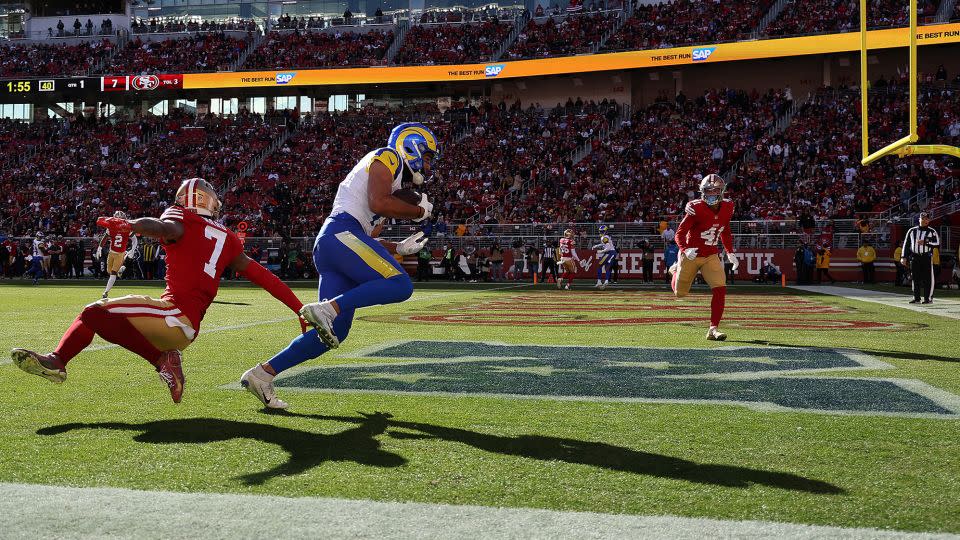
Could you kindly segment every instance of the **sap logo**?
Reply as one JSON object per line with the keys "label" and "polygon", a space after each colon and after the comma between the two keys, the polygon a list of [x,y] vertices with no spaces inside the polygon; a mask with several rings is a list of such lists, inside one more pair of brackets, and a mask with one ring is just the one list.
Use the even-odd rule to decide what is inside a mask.
{"label": "sap logo", "polygon": [[499,75],[505,67],[505,65],[492,65],[486,66],[485,71],[485,76],[489,78],[490,77],[495,77]]}
{"label": "sap logo", "polygon": [[295,76],[297,72],[291,72],[289,73],[277,73],[275,80],[277,85],[288,84]]}
{"label": "sap logo", "polygon": [[694,62],[703,61],[707,60],[713,53],[716,49],[716,47],[706,47],[704,48],[697,48],[693,49],[692,55],[692,59]]}

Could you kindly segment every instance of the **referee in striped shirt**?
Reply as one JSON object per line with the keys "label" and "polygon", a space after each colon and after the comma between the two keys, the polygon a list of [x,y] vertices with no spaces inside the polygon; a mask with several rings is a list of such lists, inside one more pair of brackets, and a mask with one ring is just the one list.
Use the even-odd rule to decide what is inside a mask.
{"label": "referee in striped shirt", "polygon": [[929,214],[923,211],[919,217],[919,225],[908,230],[902,248],[902,255],[901,264],[910,267],[912,273],[914,298],[910,303],[931,304],[933,291],[935,285],[934,272],[932,262],[933,250],[940,245],[939,236],[935,229],[929,226]]}

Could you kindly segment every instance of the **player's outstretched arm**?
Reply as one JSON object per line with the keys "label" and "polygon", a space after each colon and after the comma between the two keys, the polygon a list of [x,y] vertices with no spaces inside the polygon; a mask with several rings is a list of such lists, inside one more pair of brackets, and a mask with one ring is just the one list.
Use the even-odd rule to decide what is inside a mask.
{"label": "player's outstretched arm", "polygon": [[[128,221],[131,231],[137,234],[157,239],[165,243],[169,243],[177,241],[183,236],[184,230],[182,223],[170,220],[163,220],[155,218],[139,218],[139,219]],[[120,219],[118,218],[107,218],[110,219]]]}
{"label": "player's outstretched arm", "polygon": [[410,204],[392,195],[392,189],[393,177],[386,165],[376,161],[370,167],[369,171],[368,192],[368,203],[371,211],[380,216],[391,218],[421,220],[430,216],[432,205],[424,199],[419,205]]}
{"label": "player's outstretched arm", "polygon": [[[229,264],[233,270],[253,283],[259,286],[285,305],[298,315],[303,305],[290,288],[275,275],[256,261],[241,253]],[[307,326],[301,317],[300,322],[302,331],[306,332]]]}

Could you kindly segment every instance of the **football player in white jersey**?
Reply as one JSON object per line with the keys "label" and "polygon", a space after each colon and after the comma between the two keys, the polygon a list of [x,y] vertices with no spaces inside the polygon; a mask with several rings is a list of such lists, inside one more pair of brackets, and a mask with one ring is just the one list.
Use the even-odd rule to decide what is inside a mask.
{"label": "football player in white jersey", "polygon": [[385,218],[406,219],[420,222],[431,217],[432,205],[423,194],[419,204],[410,204],[392,195],[403,183],[422,184],[439,150],[438,140],[431,130],[419,123],[404,123],[392,129],[387,147],[376,149],[363,157],[340,184],[330,214],[317,236],[313,250],[314,262],[319,274],[319,302],[305,305],[300,314],[317,330],[302,335],[266,363],[259,364],[243,374],[240,382],[269,408],[286,408],[287,404],[275,396],[272,380],[276,374],[337,347],[347,337],[356,309],[367,306],[402,302],[411,296],[413,289],[411,278],[391,254],[408,255],[419,252],[428,239],[421,233],[413,234],[399,243],[381,242],[374,239],[378,227]]}
{"label": "football player in white jersey", "polygon": [[[609,227],[606,225],[601,225],[598,230],[601,233],[600,242],[592,247],[598,252],[597,282],[595,288],[605,289],[609,283],[613,266],[618,253],[609,234]],[[604,268],[606,271],[606,278],[602,279]]]}

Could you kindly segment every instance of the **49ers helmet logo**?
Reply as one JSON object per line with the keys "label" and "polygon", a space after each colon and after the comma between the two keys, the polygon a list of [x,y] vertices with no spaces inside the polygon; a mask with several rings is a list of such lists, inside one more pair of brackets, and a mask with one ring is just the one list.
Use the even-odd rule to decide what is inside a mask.
{"label": "49ers helmet logo", "polygon": [[143,75],[131,77],[131,85],[134,90],[142,91],[145,90],[154,90],[160,87],[160,78],[156,75]]}

